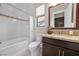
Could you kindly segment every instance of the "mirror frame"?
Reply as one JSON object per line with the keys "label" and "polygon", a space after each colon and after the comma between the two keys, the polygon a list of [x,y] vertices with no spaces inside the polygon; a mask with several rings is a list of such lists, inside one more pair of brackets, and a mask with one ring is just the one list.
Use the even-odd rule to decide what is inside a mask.
{"label": "mirror frame", "polygon": [[[63,27],[64,28],[60,27],[56,28],[58,27],[55,28],[51,27],[51,29],[79,29],[77,26],[77,19],[78,21],[77,17],[79,17],[77,11],[78,13],[79,11],[78,11],[79,9],[78,9],[79,5],[78,6],[79,3],[76,3],[76,18],[75,19],[76,23],[76,27],[71,28],[73,27],[66,27],[65,28]],[[48,7],[48,27],[50,27],[50,8],[54,7],[53,6],[49,6],[51,7]],[[57,6],[61,4],[59,4],[55,5]],[[60,3],[62,4],[64,3]]]}

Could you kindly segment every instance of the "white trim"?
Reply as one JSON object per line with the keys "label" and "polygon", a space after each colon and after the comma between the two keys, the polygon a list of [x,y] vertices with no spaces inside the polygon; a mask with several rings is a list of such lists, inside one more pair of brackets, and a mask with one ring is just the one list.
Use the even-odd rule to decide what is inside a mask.
{"label": "white trim", "polygon": [[74,27],[76,27],[76,8],[77,4],[75,2],[74,7],[74,15],[73,19],[74,23]]}
{"label": "white trim", "polygon": [[54,12],[51,14],[56,14],[61,13],[66,11],[64,10],[60,10],[62,11]]}

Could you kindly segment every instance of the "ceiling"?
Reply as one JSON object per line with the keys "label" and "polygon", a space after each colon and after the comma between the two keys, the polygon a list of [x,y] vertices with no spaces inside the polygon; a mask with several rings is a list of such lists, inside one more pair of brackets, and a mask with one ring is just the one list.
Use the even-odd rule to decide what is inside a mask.
{"label": "ceiling", "polygon": [[[0,12],[2,12],[4,14],[6,13],[7,14],[8,13],[9,15],[14,16],[15,15],[16,17],[22,17],[22,18],[27,20],[29,19],[29,16],[35,16],[36,15],[36,8],[39,7],[40,5],[42,5],[42,4],[46,4],[46,3],[2,3],[0,4],[1,7],[0,8],[3,8],[0,10]],[[14,11],[14,13],[12,14],[12,13],[10,13],[10,12],[13,12]],[[9,14],[8,11],[10,11]],[[19,14],[21,12],[21,14]],[[2,6],[1,5],[2,5]],[[4,11],[4,12],[3,12]],[[15,14],[16,14],[16,15]]]}
{"label": "ceiling", "polygon": [[30,16],[31,15],[35,15],[35,12],[36,8],[42,4],[45,4],[43,3],[8,3],[11,5],[17,8]]}

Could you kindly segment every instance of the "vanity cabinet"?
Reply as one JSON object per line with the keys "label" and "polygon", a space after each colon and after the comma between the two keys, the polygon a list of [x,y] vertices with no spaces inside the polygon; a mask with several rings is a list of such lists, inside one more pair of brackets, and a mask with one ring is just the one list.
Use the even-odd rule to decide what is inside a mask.
{"label": "vanity cabinet", "polygon": [[62,55],[65,56],[79,56],[79,52],[74,51],[69,49],[64,48],[64,50],[62,50]]}
{"label": "vanity cabinet", "polygon": [[60,55],[60,51],[59,47],[55,46],[45,43],[43,43],[43,52],[44,54],[42,55],[49,56],[53,56],[51,55],[56,56]]}
{"label": "vanity cabinet", "polygon": [[43,38],[43,56],[79,56],[79,44],[77,43],[66,41],[61,40],[57,39],[50,38],[44,37]]}

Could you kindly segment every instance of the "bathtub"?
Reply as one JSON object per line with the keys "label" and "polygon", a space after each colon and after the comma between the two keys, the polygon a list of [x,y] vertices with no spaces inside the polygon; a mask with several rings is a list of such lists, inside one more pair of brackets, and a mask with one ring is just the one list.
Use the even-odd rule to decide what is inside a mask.
{"label": "bathtub", "polygon": [[26,52],[27,49],[28,51],[29,39],[28,37],[20,37],[22,38],[17,38],[15,39],[2,42],[2,44],[0,44],[0,55],[3,56],[17,56],[15,55],[20,56],[18,55],[22,56],[20,55],[26,55],[27,54],[28,55],[29,54],[27,50]]}

